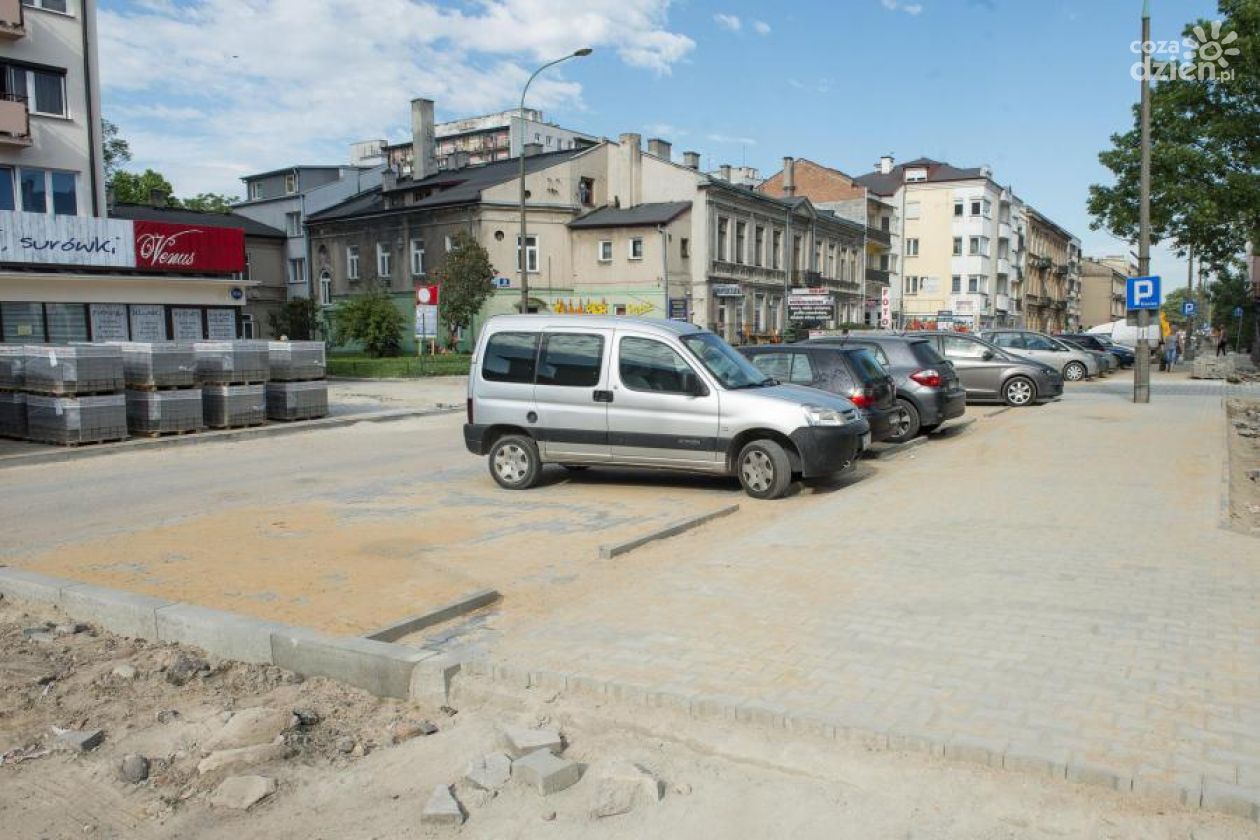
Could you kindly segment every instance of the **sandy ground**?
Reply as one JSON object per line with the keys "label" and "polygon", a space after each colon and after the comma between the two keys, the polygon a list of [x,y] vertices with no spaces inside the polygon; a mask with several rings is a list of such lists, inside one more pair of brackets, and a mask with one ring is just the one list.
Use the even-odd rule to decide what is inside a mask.
{"label": "sandy ground", "polygon": [[[677,720],[664,713],[627,719],[610,709],[573,706],[546,693],[489,694],[478,684],[459,681],[448,711],[373,698],[324,680],[302,680],[275,668],[216,662],[182,686],[169,683],[165,673],[180,656],[201,657],[198,651],[126,640],[91,630],[47,642],[26,641],[21,628],[67,619],[46,608],[0,601],[0,755],[0,818],[4,837],[72,838],[398,838],[448,836],[456,831],[423,826],[420,815],[433,786],[451,783],[469,819],[458,833],[468,837],[556,838],[725,837],[862,838],[1130,838],[1134,840],[1237,840],[1255,836],[1254,826],[1201,813],[1163,809],[1130,797],[897,754],[872,754],[841,745],[811,743]],[[282,737],[286,756],[242,771],[277,780],[278,791],[245,813],[215,807],[208,800],[224,773],[197,774],[196,763],[231,712],[258,707],[314,713],[319,722],[290,728]],[[531,789],[510,785],[494,796],[460,781],[467,761],[495,748],[501,723],[559,726],[568,745],[566,756],[585,765],[584,778],[568,790],[544,798]],[[639,803],[630,813],[601,819],[590,816],[604,768],[612,761],[636,761],[662,782],[666,793],[659,804]],[[105,729],[104,744],[88,754],[41,753],[53,727]],[[121,780],[118,767],[125,754],[142,754],[152,762],[150,778],[138,785]],[[392,723],[427,719],[439,726],[436,734],[393,744]],[[137,668],[134,680],[114,674],[120,664]],[[14,763],[14,748],[35,757]]]}
{"label": "sandy ground", "polygon": [[1250,474],[1260,469],[1260,438],[1242,436],[1233,423],[1248,417],[1247,412],[1260,412],[1260,400],[1230,400],[1227,404],[1227,414],[1230,463],[1229,514],[1231,527],[1240,532],[1260,536],[1260,480],[1251,479]]}

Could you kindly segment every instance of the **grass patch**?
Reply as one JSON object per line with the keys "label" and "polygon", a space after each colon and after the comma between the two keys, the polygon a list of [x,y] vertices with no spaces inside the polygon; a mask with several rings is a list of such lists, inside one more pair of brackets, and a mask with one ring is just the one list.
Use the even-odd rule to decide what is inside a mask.
{"label": "grass patch", "polygon": [[327,361],[327,371],[330,376],[353,378],[415,378],[451,375],[468,375],[471,356],[464,354],[436,355],[376,358],[363,355],[330,355]]}

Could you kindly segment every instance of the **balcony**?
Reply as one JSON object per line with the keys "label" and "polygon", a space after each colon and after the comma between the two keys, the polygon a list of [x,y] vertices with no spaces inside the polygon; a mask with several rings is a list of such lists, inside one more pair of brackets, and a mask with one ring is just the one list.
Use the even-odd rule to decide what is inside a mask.
{"label": "balcony", "polygon": [[28,106],[26,97],[6,93],[0,95],[0,146],[29,147],[32,143]]}
{"label": "balcony", "polygon": [[[715,260],[712,264],[709,274],[713,278],[736,280],[764,283],[774,283],[780,285],[784,284],[785,274],[783,270],[772,269],[739,263]],[[797,276],[801,277],[805,272],[797,272]]]}
{"label": "balcony", "polygon": [[1011,312],[1011,299],[1009,295],[1000,293],[995,295],[994,304],[995,310],[1001,312]]}
{"label": "balcony", "polygon": [[890,285],[890,271],[867,267],[865,271],[866,280],[868,284],[886,285]]}
{"label": "balcony", "polygon": [[26,33],[23,8],[21,0],[0,0],[0,39],[14,40],[25,37]]}
{"label": "balcony", "polygon": [[880,228],[867,226],[866,231],[866,237],[868,241],[887,247],[891,247],[891,233]]}

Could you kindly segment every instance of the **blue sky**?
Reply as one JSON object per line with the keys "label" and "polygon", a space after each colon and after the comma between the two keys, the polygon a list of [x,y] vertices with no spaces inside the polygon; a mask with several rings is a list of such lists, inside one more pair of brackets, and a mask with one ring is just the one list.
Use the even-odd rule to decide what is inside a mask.
{"label": "blue sky", "polygon": [[[904,160],[925,155],[963,166],[987,164],[1031,204],[1081,237],[1088,254],[1121,253],[1126,246],[1088,227],[1087,186],[1108,176],[1096,161],[1110,134],[1127,127],[1138,87],[1129,74],[1141,0],[801,0],[791,3],[683,0],[485,0],[474,2],[383,0],[368,4],[305,0],[101,0],[103,108],[132,142],[138,167],[151,165],[168,174],[180,194],[207,190],[239,194],[239,175],[293,163],[340,163],[355,139],[406,137],[409,98],[424,95],[436,99],[440,119],[512,107],[525,74],[541,60],[589,44],[596,54],[552,70],[531,89],[531,102],[563,125],[610,137],[629,131],[673,140],[675,152],[699,150],[706,166],[744,162],[772,174],[789,154],[861,175],[885,152]],[[1204,0],[1154,1],[1154,39],[1174,40],[1190,18],[1215,18],[1215,4]],[[1185,265],[1158,251],[1154,269],[1184,283]]]}

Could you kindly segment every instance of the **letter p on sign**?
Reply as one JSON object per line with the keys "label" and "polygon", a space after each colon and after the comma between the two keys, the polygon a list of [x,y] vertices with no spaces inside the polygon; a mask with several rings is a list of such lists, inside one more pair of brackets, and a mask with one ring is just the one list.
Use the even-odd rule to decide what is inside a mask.
{"label": "letter p on sign", "polygon": [[1127,285],[1127,309],[1132,310],[1158,310],[1160,301],[1160,277],[1156,276],[1128,278]]}

